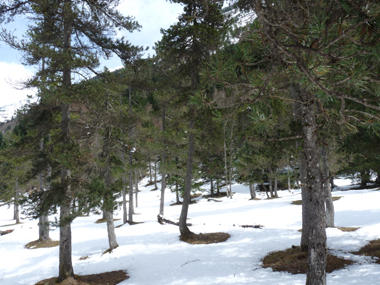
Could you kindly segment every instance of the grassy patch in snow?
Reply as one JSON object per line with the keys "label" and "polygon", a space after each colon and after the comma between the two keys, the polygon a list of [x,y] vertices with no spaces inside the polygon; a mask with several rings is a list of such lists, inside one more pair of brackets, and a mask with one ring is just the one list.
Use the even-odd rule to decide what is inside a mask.
{"label": "grassy patch in snow", "polygon": [[214,233],[207,233],[205,234],[201,233],[199,234],[191,233],[188,235],[184,236],[180,236],[180,240],[186,242],[190,244],[204,244],[219,243],[224,242],[230,238],[231,236],[227,233],[218,232]]}
{"label": "grassy patch in snow", "polygon": [[37,240],[30,242],[24,246],[28,249],[49,248],[54,247],[55,247],[59,245],[59,241],[55,241],[50,239],[50,240],[43,241]]}
{"label": "grassy patch in snow", "polygon": [[[108,221],[105,219],[98,219],[95,223],[99,224],[100,223],[105,223]],[[121,219],[113,219],[113,221],[117,221]]]}
{"label": "grassy patch in snow", "polygon": [[[302,200],[295,200],[294,202],[293,200],[291,204],[296,205],[302,205]],[[331,200],[336,201],[343,197],[344,196],[335,196],[331,198],[333,199]]]}
{"label": "grassy patch in snow", "polygon": [[371,241],[366,245],[361,248],[360,249],[358,252],[352,252],[353,254],[360,255],[376,257],[376,263],[380,264],[380,239],[376,239],[378,240],[373,240]]}
{"label": "grassy patch in snow", "polygon": [[[283,251],[277,251],[271,252],[266,256],[262,260],[264,269],[265,268],[271,267],[273,271],[279,271],[288,272],[292,274],[305,274],[307,271],[307,252],[302,252],[299,246],[292,246],[292,248],[287,249]],[[335,270],[343,269],[346,266],[351,264],[354,262],[347,260],[331,255],[328,252],[327,257],[327,261],[326,272],[330,273]]]}
{"label": "grassy patch in snow", "polygon": [[344,232],[353,232],[359,229],[361,227],[335,227],[338,229]]}
{"label": "grassy patch in snow", "polygon": [[96,274],[90,275],[75,275],[74,278],[70,277],[59,283],[56,282],[57,278],[56,277],[40,281],[34,285],[116,285],[129,278],[125,271],[119,270],[120,271],[115,271]]}

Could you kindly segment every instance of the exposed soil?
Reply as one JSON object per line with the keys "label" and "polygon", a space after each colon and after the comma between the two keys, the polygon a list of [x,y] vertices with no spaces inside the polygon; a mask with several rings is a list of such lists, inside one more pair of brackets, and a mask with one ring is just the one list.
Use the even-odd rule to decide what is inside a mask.
{"label": "exposed soil", "polygon": [[[277,251],[269,253],[262,261],[263,263],[263,267],[266,268],[271,267],[273,271],[279,271],[288,272],[292,274],[305,274],[307,270],[307,252],[302,252],[299,246],[291,246],[293,247],[283,251]],[[326,272],[331,273],[332,271],[342,269],[354,262],[337,257],[327,253],[327,261]]]}
{"label": "exposed soil", "polygon": [[129,278],[125,271],[119,270],[120,271],[115,271],[96,274],[90,275],[75,275],[75,278],[69,278],[59,283],[56,283],[57,277],[52,278],[43,280],[34,285],[116,285]]}
{"label": "exposed soil", "polygon": [[[296,205],[302,205],[302,200],[295,200],[294,202],[293,200],[291,204]],[[331,198],[333,199],[331,200],[336,201],[343,197],[344,196],[335,196]]]}
{"label": "exposed soil", "polygon": [[30,249],[47,248],[55,247],[59,245],[59,241],[55,241],[50,239],[42,242],[39,240],[32,241],[25,245],[26,248]]}
{"label": "exposed soil", "polygon": [[378,257],[375,260],[376,263],[380,264],[380,239],[376,239],[378,240],[373,240],[371,241],[366,245],[361,248],[360,249],[358,252],[352,252],[352,254],[368,256],[374,257]]}
{"label": "exposed soil", "polygon": [[214,233],[208,233],[204,234],[200,233],[200,234],[191,233],[188,235],[184,236],[180,236],[180,240],[186,242],[190,244],[204,244],[219,243],[224,242],[230,238],[231,236],[227,233],[218,232]]}

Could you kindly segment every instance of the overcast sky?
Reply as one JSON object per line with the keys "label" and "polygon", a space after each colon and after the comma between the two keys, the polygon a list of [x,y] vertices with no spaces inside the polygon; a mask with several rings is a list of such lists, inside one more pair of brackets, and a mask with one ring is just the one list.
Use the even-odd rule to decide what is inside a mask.
{"label": "overcast sky", "polygon": [[[140,32],[128,33],[124,35],[132,44],[146,47],[149,46],[150,48],[147,53],[151,55],[155,53],[152,47],[155,43],[161,39],[160,28],[166,29],[177,21],[178,15],[183,11],[180,5],[171,3],[165,0],[123,0],[118,9],[126,16],[134,16],[142,27]],[[34,90],[16,90],[20,87],[17,83],[21,80],[33,75],[33,68],[21,66],[21,54],[11,49],[2,42],[0,42],[0,107],[20,101],[27,98],[27,95],[34,95]],[[9,28],[18,36],[22,35],[26,30],[28,22],[22,19],[16,19],[16,21],[4,27]],[[102,66],[107,66],[110,70],[121,66],[121,61],[115,56],[107,61],[102,60]]]}

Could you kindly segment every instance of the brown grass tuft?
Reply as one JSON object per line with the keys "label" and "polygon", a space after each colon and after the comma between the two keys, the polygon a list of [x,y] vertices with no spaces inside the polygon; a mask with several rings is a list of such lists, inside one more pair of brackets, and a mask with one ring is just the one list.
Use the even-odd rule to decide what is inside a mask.
{"label": "brown grass tuft", "polygon": [[231,236],[227,233],[218,232],[214,233],[208,233],[204,234],[200,233],[200,234],[191,233],[188,235],[184,236],[180,236],[180,240],[186,242],[190,244],[204,244],[219,243],[224,242],[230,238]]}
{"label": "brown grass tuft", "polygon": [[[95,223],[99,224],[101,223],[105,223],[108,221],[105,219],[98,219]],[[117,221],[121,219],[113,219],[113,221]]]}
{"label": "brown grass tuft", "polygon": [[366,245],[361,248],[360,249],[358,252],[352,252],[352,254],[368,256],[377,257],[376,261],[375,262],[379,264],[380,264],[380,239],[376,239],[378,240],[373,240],[371,241]]}
{"label": "brown grass tuft", "polygon": [[28,249],[48,248],[55,247],[59,245],[59,241],[48,240],[46,241],[41,242],[40,240],[38,240],[30,242],[24,246]]}
{"label": "brown grass tuft", "polygon": [[[294,202],[293,200],[291,204],[296,205],[302,205],[302,200],[295,200]],[[331,200],[336,201],[343,197],[344,196],[335,196],[331,198],[333,199]]]}
{"label": "brown grass tuft", "polygon": [[[263,258],[263,267],[266,268],[271,267],[273,271],[283,271],[288,272],[292,274],[302,274],[306,273],[307,269],[307,252],[302,252],[299,246],[292,246],[292,248],[287,249],[283,251],[278,251],[272,252]],[[335,270],[342,269],[346,266],[351,264],[354,262],[347,260],[331,255],[328,252],[327,259],[327,263],[326,272],[330,273]]]}

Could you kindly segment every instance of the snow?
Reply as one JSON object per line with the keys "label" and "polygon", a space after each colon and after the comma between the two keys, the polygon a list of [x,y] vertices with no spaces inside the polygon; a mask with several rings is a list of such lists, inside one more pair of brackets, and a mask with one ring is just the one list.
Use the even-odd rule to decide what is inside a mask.
{"label": "snow", "polygon": [[[288,273],[274,272],[269,268],[265,269],[261,267],[261,259],[271,251],[282,250],[299,244],[301,235],[298,231],[301,227],[301,206],[291,205],[291,201],[301,199],[300,191],[279,191],[280,199],[249,201],[249,188],[241,185],[233,185],[234,199],[223,198],[221,203],[211,202],[198,198],[198,203],[190,205],[189,214],[189,221],[195,225],[190,228],[195,233],[220,232],[228,232],[232,237],[224,243],[204,245],[192,245],[179,241],[179,228],[172,225],[161,225],[156,222],[159,209],[159,191],[150,191],[151,187],[144,187],[145,181],[140,184],[139,203],[134,219],[145,223],[130,226],[126,225],[115,229],[119,247],[110,254],[101,255],[108,247],[106,224],[93,223],[101,217],[97,215],[76,218],[72,225],[73,252],[72,257],[75,274],[87,275],[116,270],[126,270],[131,278],[119,284],[140,285],[171,285],[180,284],[197,285],[220,284],[305,284],[306,274],[292,275]],[[361,228],[355,232],[343,232],[335,228],[327,228],[328,248],[335,254],[356,262],[342,270],[335,271],[327,275],[327,284],[380,284],[380,265],[372,262],[370,257],[357,256],[350,253],[357,250],[371,240],[380,238],[380,191],[367,190],[347,190],[347,184],[351,181],[343,180],[335,181],[339,189],[333,192],[333,196],[344,196],[334,203],[335,207],[336,226]],[[40,280],[58,275],[58,247],[45,249],[27,250],[24,245],[38,238],[38,230],[37,221],[24,219],[23,224],[1,227],[1,230],[16,229],[13,233],[0,237],[0,285],[33,284]],[[176,221],[179,217],[181,206],[168,206],[175,201],[175,195],[167,189],[165,207],[165,218]],[[0,208],[0,226],[12,224],[13,207],[4,206]],[[257,225],[264,225],[262,229],[243,228],[239,225]],[[59,239],[59,229],[50,232],[54,241]],[[121,218],[121,210],[116,212],[115,218]],[[84,261],[79,259],[86,256],[90,257]],[[116,221],[115,226],[119,225],[122,221]]]}

